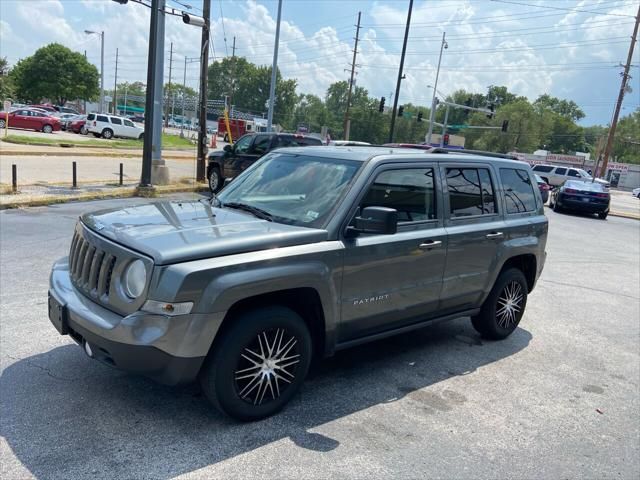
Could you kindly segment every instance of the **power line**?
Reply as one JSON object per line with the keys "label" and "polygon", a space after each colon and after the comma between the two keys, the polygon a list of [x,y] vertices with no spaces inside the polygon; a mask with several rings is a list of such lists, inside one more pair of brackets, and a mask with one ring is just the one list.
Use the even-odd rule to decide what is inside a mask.
{"label": "power line", "polygon": [[228,50],[226,34],[224,18],[223,10],[222,9],[222,0],[220,0],[219,4],[220,8],[221,19],[221,23],[223,31],[223,36],[225,48],[225,56],[229,57],[228,56]]}
{"label": "power line", "polygon": [[556,10],[572,12],[587,13],[592,13],[598,15],[602,15],[622,17],[636,18],[632,15],[610,13],[604,13],[599,11],[593,10],[585,10],[574,8],[567,8],[551,6],[547,4],[541,5],[517,2],[506,0],[489,0],[497,3],[511,4],[515,5],[539,8]]}

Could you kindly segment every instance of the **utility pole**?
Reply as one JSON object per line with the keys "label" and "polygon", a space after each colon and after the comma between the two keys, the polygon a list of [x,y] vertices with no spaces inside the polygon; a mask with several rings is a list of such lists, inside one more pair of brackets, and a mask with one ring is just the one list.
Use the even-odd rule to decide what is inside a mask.
{"label": "utility pole", "polygon": [[[88,101],[84,100],[84,114],[87,114],[87,102]],[[87,58],[87,52],[88,51],[84,50],[84,55],[85,61]]]}
{"label": "utility pole", "polygon": [[361,16],[361,12],[358,12],[358,16],[354,49],[353,52],[353,58],[351,67],[351,71],[347,101],[344,120],[344,139],[349,141],[350,129],[350,117],[349,119],[351,97],[354,79],[357,51],[359,36],[360,24]]}
{"label": "utility pole", "polygon": [[118,66],[118,47],[116,50],[115,77],[114,82],[113,105],[113,111],[114,115],[117,115],[117,88]]}
{"label": "utility pole", "polygon": [[102,31],[100,35],[101,35],[101,77],[100,98],[100,113],[104,113],[104,31]]}
{"label": "utility pole", "polygon": [[171,88],[172,68],[172,64],[173,46],[173,42],[171,42],[170,45],[170,61],[169,76],[167,92],[166,112],[165,115],[165,128],[168,127],[169,113],[169,104],[168,97],[171,92]]}
{"label": "utility pole", "polygon": [[[166,165],[166,161],[162,158],[162,148],[163,114],[164,110],[163,105],[165,46],[165,26],[166,16],[165,12],[166,0],[159,0],[158,5],[159,11],[157,25],[157,41],[154,63],[154,104],[156,107],[154,110],[153,127],[151,131],[152,139],[152,155],[151,178],[152,184],[157,185],[164,185],[169,183],[169,170]],[[145,138],[148,132],[145,131]]]}
{"label": "utility pole", "polygon": [[278,0],[277,20],[275,38],[274,51],[272,67],[272,71],[270,89],[269,103],[267,125],[267,131],[270,132],[274,129],[272,127],[275,99],[275,91],[277,76],[276,77],[279,40],[281,19],[282,0]]}
{"label": "utility pole", "polygon": [[444,48],[445,49],[449,47],[445,39],[446,37],[446,32],[443,32],[441,44],[440,52],[436,74],[435,82],[433,86],[433,93],[430,116],[429,125],[426,141],[427,144],[430,144],[433,131],[433,126],[435,119],[435,111],[437,106],[436,99],[437,90],[439,74],[442,56]]}
{"label": "utility pole", "polygon": [[152,156],[153,140],[152,136],[154,113],[155,85],[155,69],[154,65],[156,56],[156,48],[158,37],[159,0],[151,0],[150,28],[149,41],[149,48],[147,70],[147,87],[145,103],[145,133],[143,139],[143,153],[141,178],[139,188],[148,190],[151,186],[151,176]]}
{"label": "utility pole", "polygon": [[209,42],[210,30],[210,14],[211,0],[203,0],[203,18],[205,23],[202,28],[201,45],[200,76],[200,101],[197,161],[196,176],[197,181],[202,182],[206,181],[206,163],[208,150],[207,139],[207,95],[208,73]]}
{"label": "utility pole", "polygon": [[233,39],[232,54],[232,62],[231,85],[229,103],[230,108],[233,104],[233,99],[236,79],[235,75],[236,67],[236,59],[235,55],[236,47],[236,38],[234,35]]}
{"label": "utility pole", "polygon": [[389,143],[393,142],[396,115],[397,111],[397,107],[400,91],[401,82],[403,78],[403,68],[409,31],[412,11],[413,0],[409,0],[409,6],[402,50],[399,68],[393,108],[389,136]]}
{"label": "utility pole", "polygon": [[[635,45],[637,37],[640,20],[640,5],[635,20],[635,24],[629,49],[627,61],[622,76],[621,86],[608,135],[607,143],[604,154],[603,162],[601,170],[603,178],[606,174],[606,171],[609,158],[612,148],[619,115],[627,84],[630,77],[629,73]],[[594,172],[594,177],[596,176],[597,172]]]}

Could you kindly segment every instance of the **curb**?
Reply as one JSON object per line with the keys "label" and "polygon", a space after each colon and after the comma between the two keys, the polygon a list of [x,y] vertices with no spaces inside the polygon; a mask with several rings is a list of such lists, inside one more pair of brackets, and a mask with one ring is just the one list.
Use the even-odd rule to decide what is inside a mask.
{"label": "curb", "polygon": [[610,211],[609,214],[611,216],[619,217],[623,218],[627,218],[636,220],[640,220],[640,214],[629,213],[625,212]]}
{"label": "curb", "polygon": [[62,196],[50,198],[26,199],[28,200],[11,202],[0,204],[0,210],[28,207],[46,206],[55,204],[71,202],[135,197],[151,197],[163,194],[198,192],[208,191],[208,187],[205,183],[195,186],[174,186],[164,187],[160,186],[156,187],[154,195],[139,195],[138,186],[133,186],[126,189],[115,192],[81,193],[77,195]]}
{"label": "curb", "polygon": [[[56,152],[36,151],[32,152],[24,151],[12,151],[0,150],[0,156],[35,156],[58,157],[99,157],[122,158],[142,158],[142,152],[138,153],[124,152],[120,153],[116,152],[74,152],[71,148],[69,152]],[[193,153],[193,157],[184,155],[163,155],[161,158],[171,160],[195,160],[195,153]]]}

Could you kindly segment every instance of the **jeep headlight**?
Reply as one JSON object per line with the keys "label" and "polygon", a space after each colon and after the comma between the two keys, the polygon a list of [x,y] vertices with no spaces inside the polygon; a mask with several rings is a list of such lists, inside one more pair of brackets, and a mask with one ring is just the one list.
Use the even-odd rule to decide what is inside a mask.
{"label": "jeep headlight", "polygon": [[135,299],[141,296],[146,285],[147,279],[147,272],[144,263],[139,259],[132,262],[126,269],[123,276],[123,284],[126,295],[132,299]]}

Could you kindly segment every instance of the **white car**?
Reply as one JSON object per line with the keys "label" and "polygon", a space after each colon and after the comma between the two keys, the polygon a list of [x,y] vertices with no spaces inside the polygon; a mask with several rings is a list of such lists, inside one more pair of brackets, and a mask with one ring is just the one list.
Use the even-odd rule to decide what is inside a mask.
{"label": "white car", "polygon": [[128,119],[123,117],[103,114],[91,113],[87,116],[86,126],[89,133],[93,133],[97,137],[101,137],[106,139],[110,139],[114,137],[130,138],[135,139],[142,139],[144,135],[144,129],[138,126]]}
{"label": "white car", "polygon": [[[593,177],[583,169],[552,165],[540,164],[533,166],[532,170],[539,175],[548,184],[555,187],[559,186],[567,180],[576,180],[591,181]],[[610,184],[607,180],[596,178],[595,182],[602,184],[609,188]]]}
{"label": "white car", "polygon": [[632,190],[632,195],[640,199],[640,187]]}

